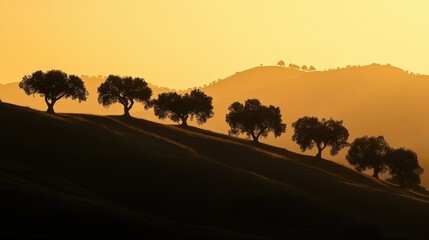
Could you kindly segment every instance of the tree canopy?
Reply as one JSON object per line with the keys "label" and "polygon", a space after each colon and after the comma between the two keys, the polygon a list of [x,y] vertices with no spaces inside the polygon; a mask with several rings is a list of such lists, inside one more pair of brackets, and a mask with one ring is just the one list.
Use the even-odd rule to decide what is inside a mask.
{"label": "tree canopy", "polygon": [[124,77],[113,75],[109,75],[105,82],[101,84],[98,88],[98,102],[105,107],[109,107],[111,105],[115,103],[121,103],[124,108],[124,116],[130,117],[129,112],[133,106],[135,102],[140,102],[144,104],[146,110],[150,105],[150,99],[152,95],[152,91],[151,89],[143,78]]}
{"label": "tree canopy", "polygon": [[301,151],[311,150],[315,145],[318,150],[316,157],[321,158],[322,156],[322,152],[327,146],[331,146],[330,155],[336,155],[340,150],[348,145],[347,140],[349,136],[348,130],[342,125],[344,123],[341,121],[336,121],[332,119],[327,120],[323,118],[320,122],[317,117],[307,117],[300,118],[295,122],[291,124],[294,129],[294,133],[291,139],[296,142],[300,147]]}
{"label": "tree canopy", "polygon": [[87,100],[88,92],[84,86],[84,82],[77,76],[73,75],[67,75],[66,73],[59,70],[52,70],[45,72],[39,70],[30,75],[24,76],[22,80],[19,84],[19,87],[24,90],[27,95],[33,95],[38,94],[43,97],[48,107],[47,112],[50,113],[55,113],[54,108],[55,103],[59,100],[63,98],[70,98],[74,100],[77,99],[79,102]]}
{"label": "tree canopy", "polygon": [[158,95],[158,98],[153,100],[152,104],[154,107],[154,112],[156,116],[161,119],[169,118],[174,122],[181,122],[181,126],[188,126],[187,121],[190,116],[192,120],[195,116],[198,124],[202,124],[206,122],[209,118],[213,117],[214,113],[213,112],[212,97],[208,96],[203,92],[197,89],[195,89],[188,93],[181,95],[175,92],[163,93]]}
{"label": "tree canopy", "polygon": [[300,66],[296,65],[297,64],[290,63],[289,66],[289,68],[298,69],[300,69]]}
{"label": "tree canopy", "polygon": [[392,149],[388,155],[388,159],[386,162],[390,174],[400,182],[400,186],[404,188],[406,187],[408,183],[413,183],[420,184],[421,180],[420,175],[422,175],[424,171],[420,166],[418,162],[418,158],[416,153],[410,149],[402,148]]}
{"label": "tree canopy", "polygon": [[379,173],[383,173],[386,169],[386,157],[390,150],[390,148],[388,144],[385,140],[383,136],[374,137],[362,136],[364,137],[356,138],[350,145],[350,147],[346,156],[347,161],[358,171],[363,171],[373,169],[373,177],[379,178]]}
{"label": "tree canopy", "polygon": [[285,66],[285,62],[283,60],[279,60],[281,61],[278,61],[277,65],[280,66],[284,67]]}
{"label": "tree canopy", "polygon": [[237,102],[232,103],[228,108],[229,112],[226,116],[226,121],[230,127],[229,134],[235,135],[240,134],[245,134],[249,137],[251,136],[254,142],[258,142],[260,136],[267,137],[269,132],[273,132],[276,138],[286,131],[286,125],[282,123],[280,108],[271,105],[267,106],[262,105],[258,99],[247,99],[244,104]]}

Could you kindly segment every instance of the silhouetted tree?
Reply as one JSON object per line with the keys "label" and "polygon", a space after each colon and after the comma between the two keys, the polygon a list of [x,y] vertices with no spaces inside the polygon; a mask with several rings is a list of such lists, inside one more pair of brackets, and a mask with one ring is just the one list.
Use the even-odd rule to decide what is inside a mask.
{"label": "silhouetted tree", "polygon": [[390,174],[400,182],[400,186],[404,188],[406,187],[407,183],[411,182],[413,183],[420,184],[421,180],[420,175],[422,175],[424,171],[420,166],[418,162],[418,158],[416,153],[410,149],[402,148],[397,149],[392,149],[388,155],[388,159],[386,162]]}
{"label": "silhouetted tree", "polygon": [[[427,192],[425,188],[426,187],[421,186],[419,182],[408,181],[406,184],[406,188],[411,189],[415,191],[420,192],[424,194],[428,193]],[[401,181],[396,177],[392,177],[384,179],[386,181],[394,184],[401,185]]]}
{"label": "silhouetted tree", "polygon": [[309,71],[315,71],[316,69],[312,64],[309,68]]}
{"label": "silhouetted tree", "polygon": [[143,78],[122,77],[114,75],[109,75],[105,82],[101,84],[98,88],[98,102],[104,106],[104,107],[108,107],[113,104],[118,102],[122,104],[124,108],[124,116],[128,117],[130,116],[129,111],[133,106],[135,102],[140,102],[144,104],[145,109],[148,109],[150,105],[150,100],[152,93],[151,89]]}
{"label": "silhouetted tree", "polygon": [[304,71],[308,71],[308,67],[305,65],[304,65],[300,68]]}
{"label": "silhouetted tree", "polygon": [[279,66],[285,67],[283,66],[285,66],[285,62],[282,60],[281,60],[276,64]]}
{"label": "silhouetted tree", "polygon": [[358,171],[363,171],[373,169],[373,177],[379,179],[379,173],[383,173],[386,169],[385,160],[386,162],[386,157],[390,150],[389,144],[385,141],[384,136],[372,137],[365,136],[360,138],[356,138],[351,144],[346,157],[347,161]]}
{"label": "silhouetted tree", "polygon": [[181,126],[187,126],[187,120],[190,116],[192,120],[195,116],[198,124],[202,124],[206,122],[209,118],[213,117],[214,113],[213,112],[212,97],[207,96],[205,93],[197,89],[193,89],[190,94],[187,93],[183,95],[180,95],[175,92],[165,93],[159,94],[157,99],[153,99],[152,103],[154,107],[154,112],[156,116],[161,119],[170,118],[174,122],[181,122]]}
{"label": "silhouetted tree", "polygon": [[229,112],[226,116],[226,121],[230,127],[229,134],[235,135],[242,133],[250,137],[251,136],[254,142],[258,142],[260,136],[267,137],[270,131],[274,132],[274,136],[277,137],[286,131],[286,125],[282,123],[280,108],[272,106],[273,105],[267,106],[262,105],[258,99],[247,99],[244,104],[237,102],[232,103],[228,108]]}
{"label": "silhouetted tree", "polygon": [[74,100],[77,99],[79,102],[87,100],[88,92],[84,86],[84,82],[78,77],[74,75],[69,75],[59,70],[53,70],[45,72],[39,71],[35,71],[32,75],[28,75],[24,76],[22,80],[19,84],[19,87],[24,90],[27,95],[34,94],[32,95],[39,94],[42,98],[43,96],[48,107],[47,112],[50,113],[55,113],[54,108],[55,103],[59,100],[63,98],[70,98]]}
{"label": "silhouetted tree", "polygon": [[317,117],[307,117],[299,118],[296,122],[292,123],[292,127],[294,127],[294,133],[291,139],[296,142],[300,147],[301,151],[311,150],[315,145],[318,150],[316,157],[321,158],[322,156],[322,151],[328,146],[332,147],[330,151],[331,155],[335,155],[343,148],[348,145],[347,140],[349,136],[348,130],[342,125],[343,121],[336,121],[331,118],[330,120],[322,119],[320,122]]}
{"label": "silhouetted tree", "polygon": [[289,68],[297,69],[301,69],[300,68],[298,65],[290,63],[289,66]]}

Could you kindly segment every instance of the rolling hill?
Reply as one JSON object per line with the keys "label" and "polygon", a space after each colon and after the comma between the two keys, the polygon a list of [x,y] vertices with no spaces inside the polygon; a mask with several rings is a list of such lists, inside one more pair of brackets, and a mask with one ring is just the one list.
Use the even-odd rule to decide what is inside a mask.
{"label": "rolling hill", "polygon": [[[396,67],[388,65],[373,64],[368,66],[350,67],[328,71],[306,72],[289,68],[268,66],[253,68],[233,75],[203,89],[209,95],[214,96],[214,107],[215,117],[206,123],[203,128],[226,133],[228,129],[224,119],[227,112],[227,107],[234,101],[243,101],[249,98],[259,98],[263,104],[269,104],[280,106],[283,116],[283,120],[288,126],[285,134],[278,138],[270,137],[263,142],[298,152],[299,148],[291,139],[293,132],[291,123],[303,116],[316,116],[320,118],[328,118],[332,117],[337,120],[343,120],[350,133],[350,141],[357,137],[365,135],[384,136],[392,147],[407,147],[417,151],[422,168],[429,169],[429,148],[427,148],[427,139],[429,135],[429,112],[427,106],[429,102],[429,76],[412,74]],[[344,159],[347,148],[334,158],[335,162],[348,166]],[[423,186],[429,186],[429,174],[423,174],[422,181]],[[306,154],[317,154],[313,151]],[[331,158],[326,151],[325,156]]]}
{"label": "rolling hill", "polygon": [[[260,140],[266,143],[298,152],[299,148],[291,139],[293,132],[290,124],[300,117],[307,115],[344,120],[344,125],[349,129],[351,142],[354,138],[366,135],[383,135],[392,147],[406,147],[418,152],[419,160],[423,168],[429,169],[429,148],[427,148],[427,138],[429,134],[429,113],[427,106],[429,102],[429,76],[412,74],[396,67],[388,65],[373,64],[365,66],[356,66],[327,71],[306,72],[285,67],[271,66],[256,67],[240,72],[201,89],[213,98],[215,116],[200,127],[220,133],[227,133],[228,127],[225,121],[228,106],[235,101],[243,101],[249,98],[259,98],[263,104],[270,104],[280,106],[284,121],[287,125],[286,134],[276,139],[272,136]],[[83,76],[90,93],[88,101],[82,104],[66,100],[59,101],[56,106],[57,112],[85,113],[101,115],[120,114],[123,109],[117,104],[106,110],[97,103],[96,87],[105,79],[101,77],[91,77]],[[18,83],[0,86],[0,98],[4,101],[41,110],[46,108],[43,100],[38,97],[25,96],[22,90],[18,88]],[[132,111],[134,116],[161,123],[153,114],[152,110],[144,111],[141,105],[136,105]],[[327,156],[328,151],[324,152],[326,158],[331,158],[338,163],[348,167],[344,159],[347,148],[334,157]],[[429,187],[429,174],[423,174],[422,179],[422,186]],[[166,88],[159,88],[152,85],[155,98],[159,92],[171,91]],[[311,151],[306,153],[314,156],[315,152]],[[190,125],[196,126],[195,122]]]}
{"label": "rolling hill", "polygon": [[401,239],[427,239],[429,232],[427,225],[429,218],[429,197],[393,186],[327,160],[321,160],[291,152],[283,148],[262,144],[255,144],[250,141],[191,127],[164,125],[140,119],[128,119],[116,116],[102,116],[79,114],[65,114],[51,115],[28,108],[2,103],[0,107],[0,175],[1,211],[0,236],[32,239],[43,238],[64,238],[112,236],[119,238],[180,239]]}

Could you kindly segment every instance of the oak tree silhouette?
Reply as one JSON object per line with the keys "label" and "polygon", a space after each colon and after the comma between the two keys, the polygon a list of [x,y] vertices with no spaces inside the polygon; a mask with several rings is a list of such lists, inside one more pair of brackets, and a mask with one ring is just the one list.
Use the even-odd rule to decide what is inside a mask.
{"label": "oak tree silhouette", "polygon": [[383,173],[386,169],[385,160],[386,162],[386,157],[390,150],[390,148],[388,144],[385,140],[383,136],[374,137],[362,136],[364,137],[356,138],[350,145],[350,147],[346,156],[347,161],[358,171],[363,171],[373,169],[373,177],[379,179],[379,173]]}
{"label": "oak tree silhouette", "polygon": [[420,184],[421,180],[420,175],[422,175],[424,171],[420,166],[418,162],[418,158],[416,153],[410,149],[402,148],[397,149],[392,149],[388,155],[388,159],[386,162],[390,174],[400,182],[400,187],[406,188],[407,183],[411,183]]}
{"label": "oak tree silhouette", "polygon": [[294,129],[294,133],[291,139],[296,142],[300,147],[301,151],[311,150],[315,145],[319,151],[315,157],[322,158],[322,152],[327,146],[331,147],[330,153],[332,156],[337,154],[340,150],[348,145],[347,140],[349,136],[348,130],[342,125],[343,121],[336,121],[332,119],[327,120],[323,118],[320,122],[317,117],[307,117],[300,118],[295,122],[291,124]]}
{"label": "oak tree silhouette", "polygon": [[118,102],[122,104],[124,108],[124,116],[131,117],[129,112],[133,106],[135,102],[140,102],[144,104],[145,109],[148,109],[150,106],[150,99],[152,95],[152,91],[151,89],[143,78],[122,77],[115,75],[109,75],[105,82],[101,84],[98,88],[98,102],[105,107],[109,107],[110,105]]}
{"label": "oak tree silhouette", "polygon": [[279,60],[281,61],[278,61],[277,65],[283,67],[285,66],[285,62],[283,60]]}
{"label": "oak tree silhouette", "polygon": [[80,102],[86,100],[88,95],[89,94],[84,85],[84,82],[78,77],[74,75],[67,75],[66,73],[59,70],[52,70],[45,72],[39,70],[30,75],[25,75],[20,83],[19,82],[19,87],[24,90],[27,95],[33,95],[38,94],[43,97],[48,107],[47,112],[50,113],[55,113],[54,108],[55,103],[59,100],[63,98],[70,98],[74,100],[76,99]]}
{"label": "oak tree silhouette", "polygon": [[309,68],[309,71],[315,71],[316,69],[312,64]]}
{"label": "oak tree silhouette", "polygon": [[308,71],[308,67],[305,65],[304,65],[300,68],[304,71]]}
{"label": "oak tree silhouette", "polygon": [[226,116],[226,121],[230,127],[229,134],[234,135],[245,134],[249,137],[251,136],[254,142],[259,142],[259,136],[268,137],[269,132],[273,132],[276,138],[286,131],[286,125],[282,123],[280,108],[272,106],[273,105],[267,106],[262,105],[258,99],[247,99],[244,104],[237,102],[232,103],[228,108],[229,112]]}
{"label": "oak tree silhouette", "polygon": [[299,70],[300,68],[301,67],[295,64],[291,63],[290,63],[288,67],[290,68],[297,69]]}
{"label": "oak tree silhouette", "polygon": [[164,119],[168,117],[170,119],[174,122],[181,122],[181,126],[188,126],[187,121],[190,116],[191,120],[195,117],[198,124],[202,124],[206,122],[209,118],[213,117],[214,113],[213,112],[212,97],[208,96],[203,92],[197,89],[195,89],[190,92],[183,95],[177,94],[176,92],[162,93],[158,95],[158,98],[153,100],[152,103],[154,110],[155,115],[160,119]]}

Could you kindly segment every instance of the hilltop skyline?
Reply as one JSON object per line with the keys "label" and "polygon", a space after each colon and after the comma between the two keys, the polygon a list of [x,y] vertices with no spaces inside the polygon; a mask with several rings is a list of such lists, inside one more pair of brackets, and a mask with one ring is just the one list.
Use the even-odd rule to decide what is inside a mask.
{"label": "hilltop skyline", "polygon": [[429,74],[429,68],[422,59],[429,54],[429,36],[425,30],[429,23],[425,10],[429,7],[429,2],[417,0],[411,2],[395,1],[361,1],[353,4],[337,0],[320,2],[310,1],[248,1],[244,0],[228,1],[155,1],[151,2],[131,1],[122,2],[104,1],[59,1],[46,0],[38,1],[19,0],[0,2],[0,34],[2,38],[0,46],[0,84],[20,81],[22,77],[39,69],[45,70],[60,69],[78,75],[104,75],[115,74],[142,77],[155,85],[178,89],[200,86],[229,76],[238,70],[263,65],[275,65],[279,60],[300,65],[313,65],[319,70],[352,65],[363,65],[374,62],[399,66],[414,73]]}
{"label": "hilltop skyline", "polygon": [[[246,69],[242,69],[231,73],[228,75],[222,77],[224,78],[219,78],[212,81],[203,82],[199,85],[189,86],[181,88],[176,88],[168,86],[160,85],[156,84],[156,81],[152,81],[148,82],[149,86],[156,89],[160,89],[160,92],[172,91],[183,92],[188,92],[194,89],[200,89],[208,87],[241,72],[256,68],[263,67],[277,67],[289,69],[293,69],[298,70],[304,72],[326,72],[346,69],[353,68],[364,68],[370,66],[385,66],[395,68],[400,70],[406,73],[411,75],[422,76],[429,76],[428,74],[416,73],[402,68],[398,66],[391,65],[390,63],[383,64],[379,63],[375,63],[358,65],[347,65],[324,69],[308,70],[309,69],[304,70],[300,67],[305,66],[309,67],[314,65],[309,65],[303,64],[302,66],[292,63],[288,63],[284,66],[280,65],[278,64],[269,64],[265,65],[261,64],[257,66],[253,66]],[[79,74],[79,76],[84,79],[100,80],[104,80],[110,75],[115,75],[113,74],[108,74],[104,75],[96,74]],[[3,83],[0,82],[0,86],[12,85],[17,84],[22,80],[22,78],[18,79],[19,80]],[[117,76],[128,77],[134,77],[129,74],[122,74]],[[44,71],[55,70],[59,70],[57,69],[50,69]],[[290,64],[295,66],[287,66]],[[25,75],[21,76],[24,77]]]}

